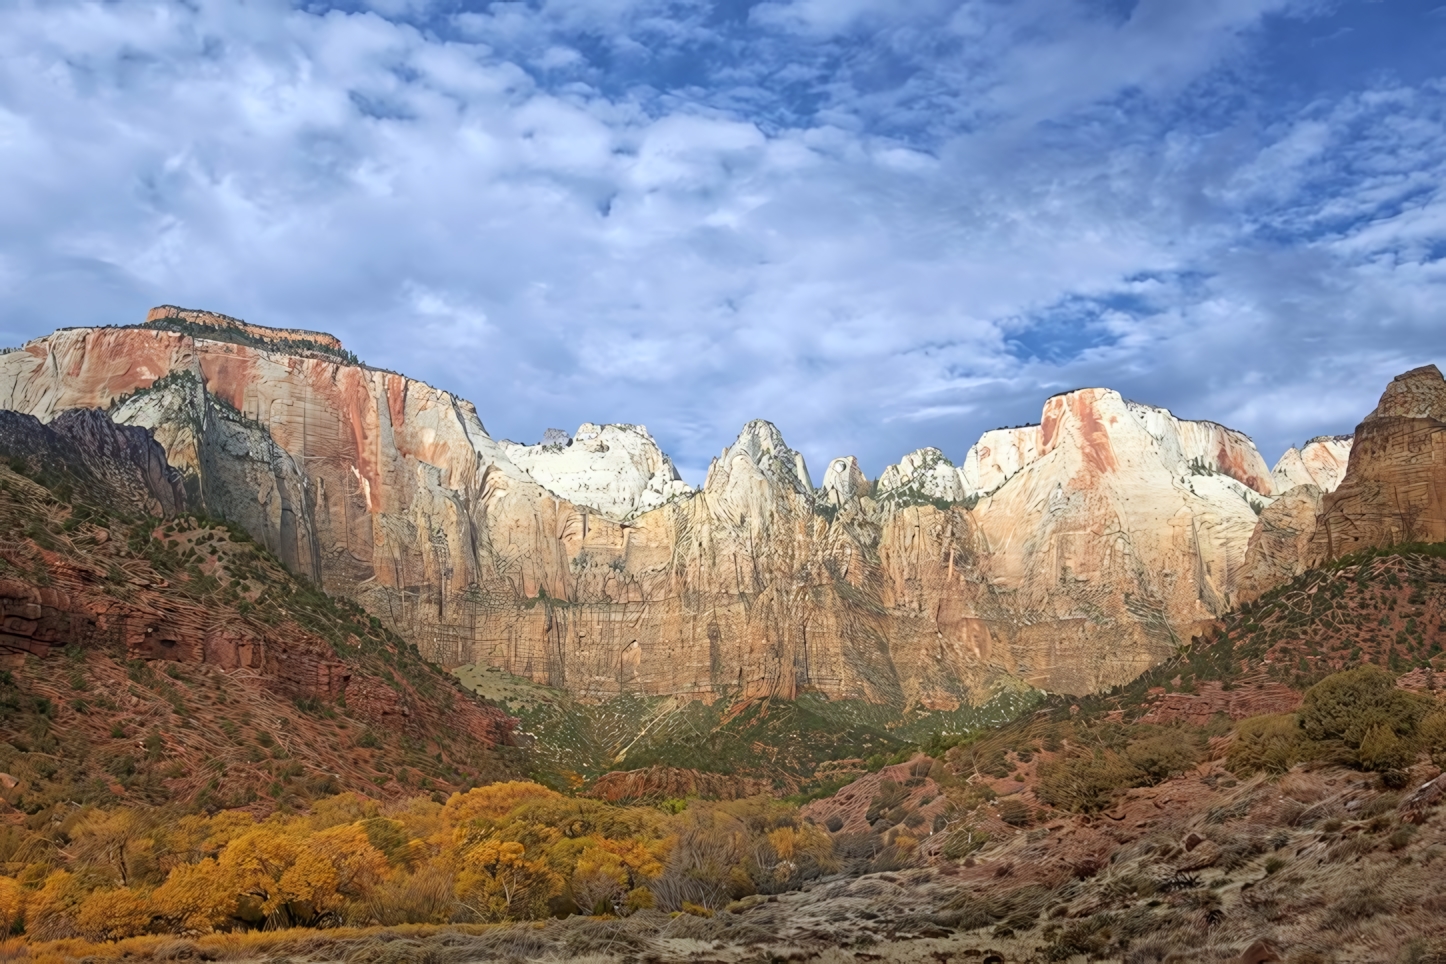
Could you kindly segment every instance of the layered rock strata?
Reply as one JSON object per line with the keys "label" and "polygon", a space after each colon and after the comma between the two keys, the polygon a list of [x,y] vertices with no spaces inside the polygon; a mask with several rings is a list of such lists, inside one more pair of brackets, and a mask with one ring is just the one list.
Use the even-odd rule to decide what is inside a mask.
{"label": "layered rock strata", "polygon": [[1401,543],[1446,541],[1446,382],[1435,365],[1427,365],[1402,374],[1390,383],[1375,410],[1357,427],[1346,473],[1336,490],[1326,495],[1309,545],[1307,563],[1313,564],[1362,550]]}
{"label": "layered rock strata", "polygon": [[1122,682],[1167,654],[1198,625],[1229,607],[1249,536],[1273,489],[1270,473],[1247,437],[1212,423],[1189,422],[1098,388],[1050,398],[1039,426],[987,435],[958,470],[927,450],[871,491],[854,461],[836,459],[816,492],[806,464],[769,422],[753,421],[713,463],[701,491],[688,492],[643,430],[585,424],[571,442],[548,450],[493,441],[470,403],[414,380],[348,362],[310,337],[290,342],[248,325],[242,339],[227,324],[211,339],[199,320],[140,328],[64,330],[0,357],[0,405],[50,419],[66,408],[93,407],[154,431],[204,510],[241,523],[297,571],[357,599],[443,664],[485,663],[595,699],[625,692],[691,697],[795,695],[804,689],[884,703],[952,708],[1023,680],[1046,689],[1084,692]]}

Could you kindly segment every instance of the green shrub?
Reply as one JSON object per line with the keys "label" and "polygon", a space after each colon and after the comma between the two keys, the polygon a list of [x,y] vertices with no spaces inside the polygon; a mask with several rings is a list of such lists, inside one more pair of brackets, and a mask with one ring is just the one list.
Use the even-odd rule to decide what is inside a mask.
{"label": "green shrub", "polygon": [[1092,755],[1068,757],[1043,764],[1039,769],[1039,784],[1035,792],[1045,802],[1058,808],[1081,812],[1095,812],[1109,807],[1115,795],[1124,790],[1149,783],[1149,775],[1119,754],[1108,750],[1097,750]]}
{"label": "green shrub", "polygon": [[1129,744],[1124,753],[1130,764],[1142,771],[1152,786],[1167,779],[1173,774],[1186,771],[1194,767],[1199,759],[1199,749],[1191,735],[1183,729],[1174,727],[1161,729]]}
{"label": "green shrub", "polygon": [[1419,722],[1434,705],[1429,698],[1398,689],[1391,674],[1373,665],[1366,665],[1329,676],[1307,690],[1299,714],[1301,727],[1309,739],[1319,742],[1337,739],[1353,749],[1359,749],[1369,732],[1377,726],[1389,728],[1398,738],[1412,736]]}
{"label": "green shrub", "polygon": [[1235,737],[1227,753],[1227,766],[1233,773],[1243,774],[1261,771],[1271,773],[1284,772],[1299,763],[1314,757],[1314,748],[1305,736],[1296,713],[1287,713],[1262,716],[1243,720],[1238,724]]}

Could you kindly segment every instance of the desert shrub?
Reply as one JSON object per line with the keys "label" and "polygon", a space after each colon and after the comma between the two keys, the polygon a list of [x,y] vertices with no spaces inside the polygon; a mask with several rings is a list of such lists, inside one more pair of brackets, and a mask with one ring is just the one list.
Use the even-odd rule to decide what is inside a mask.
{"label": "desert shrub", "polygon": [[1227,767],[1238,775],[1256,772],[1280,773],[1312,757],[1313,749],[1302,730],[1296,713],[1288,713],[1254,717],[1240,722],[1227,754]]}
{"label": "desert shrub", "polygon": [[1020,800],[1014,797],[1009,797],[1000,801],[998,805],[998,813],[1001,820],[1012,826],[1025,826],[1031,821],[1031,809]]}
{"label": "desert shrub", "polygon": [[1143,736],[1130,742],[1125,749],[1125,756],[1129,763],[1144,774],[1149,784],[1157,784],[1167,779],[1173,774],[1183,772],[1194,767],[1199,760],[1200,750],[1193,735],[1181,727],[1153,728]]}
{"label": "desert shrub", "polygon": [[1308,739],[1318,743],[1338,741],[1356,753],[1358,763],[1367,769],[1394,769],[1400,766],[1399,760],[1412,758],[1417,726],[1435,706],[1430,698],[1398,689],[1390,673],[1369,664],[1332,675],[1313,686],[1306,692],[1299,714],[1301,728]]}
{"label": "desert shrub", "polygon": [[1092,754],[1062,758],[1042,764],[1039,769],[1036,793],[1043,801],[1055,807],[1080,812],[1094,812],[1107,808],[1120,791],[1145,784],[1149,778],[1144,772],[1118,753],[1108,750],[1097,750]]}
{"label": "desert shrub", "polygon": [[1418,726],[1417,737],[1421,748],[1430,753],[1432,762],[1442,769],[1446,769],[1446,709],[1436,709],[1424,716]]}
{"label": "desert shrub", "polygon": [[989,835],[985,832],[972,827],[960,827],[950,832],[943,845],[941,852],[947,859],[960,859],[981,849],[990,839]]}
{"label": "desert shrub", "polygon": [[1407,846],[1416,835],[1418,831],[1417,827],[1411,824],[1404,824],[1393,831],[1388,840],[1388,844],[1391,850],[1396,851],[1400,850]]}
{"label": "desert shrub", "polygon": [[95,890],[79,904],[75,914],[75,926],[81,935],[92,941],[109,941],[135,936],[144,932],[150,923],[152,914],[142,896],[126,888],[109,890]]}
{"label": "desert shrub", "polygon": [[1391,910],[1391,904],[1377,889],[1361,888],[1350,893],[1339,900],[1327,913],[1325,920],[1326,928],[1332,930],[1345,930],[1360,921]]}
{"label": "desert shrub", "polygon": [[411,874],[401,874],[383,882],[372,891],[364,905],[367,916],[384,925],[427,923],[444,923],[452,918],[456,904],[453,891],[455,882],[453,874],[439,863],[427,863]]}

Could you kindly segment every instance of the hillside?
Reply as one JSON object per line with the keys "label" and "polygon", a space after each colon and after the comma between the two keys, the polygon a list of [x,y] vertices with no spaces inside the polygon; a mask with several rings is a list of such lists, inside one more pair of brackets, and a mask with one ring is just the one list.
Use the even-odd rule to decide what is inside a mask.
{"label": "hillside", "polygon": [[[0,412],[0,632],[0,764],[6,812],[14,819],[42,819],[52,808],[120,802],[200,808],[247,806],[261,811],[300,805],[346,788],[385,798],[424,789],[444,792],[505,776],[523,765],[507,715],[473,697],[356,606],[336,601],[296,578],[241,529],[187,514],[151,515],[160,507],[141,485],[160,449],[135,462],[75,442],[59,447],[33,419]],[[92,432],[125,431],[85,416]]]}

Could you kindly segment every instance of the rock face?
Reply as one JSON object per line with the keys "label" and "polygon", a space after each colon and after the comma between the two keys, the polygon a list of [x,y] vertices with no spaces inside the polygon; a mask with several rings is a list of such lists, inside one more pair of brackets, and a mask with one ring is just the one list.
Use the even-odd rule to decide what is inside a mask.
{"label": "rock face", "polygon": [[1314,485],[1323,492],[1333,492],[1344,477],[1353,441],[1352,435],[1318,437],[1310,440],[1301,448],[1292,447],[1285,452],[1272,471],[1272,477],[1276,492],[1284,493],[1298,485]]}
{"label": "rock face", "polygon": [[946,502],[959,502],[965,500],[966,492],[959,472],[938,448],[927,447],[908,454],[898,464],[887,467],[878,479],[875,489],[878,499],[892,501],[907,500],[940,500]]}
{"label": "rock face", "polygon": [[145,430],[116,424],[103,412],[91,409],[63,410],[45,426],[34,416],[0,409],[0,452],[28,470],[54,476],[80,486],[86,501],[155,516],[174,516],[188,507],[181,474],[168,464],[164,449]]}
{"label": "rock face", "polygon": [[988,433],[957,470],[936,450],[920,450],[886,472],[872,491],[852,458],[831,462],[816,493],[804,460],[769,422],[751,421],[711,465],[702,490],[690,492],[642,428],[586,424],[567,445],[527,446],[494,442],[469,403],[417,381],[356,364],[335,341],[167,308],[142,327],[63,330],[0,357],[0,405],[50,420],[67,408],[98,408],[155,433],[200,508],[242,524],[297,571],[358,600],[439,663],[488,663],[591,699],[627,692],[692,698],[791,696],[803,692],[949,710],[1025,681],[1045,689],[1084,692],[1130,679],[1230,605],[1257,513],[1273,493],[1271,474],[1247,437],[1213,423],[1186,421],[1099,388],[1050,398],[1039,426]]}
{"label": "rock face", "polygon": [[1403,373],[1390,383],[1376,408],[1356,429],[1348,469],[1337,490],[1326,495],[1309,547],[1308,563],[1337,558],[1365,548],[1385,546],[1405,542],[1436,542],[1446,540],[1446,382],[1434,364]]}
{"label": "rock face", "polygon": [[827,503],[839,507],[866,496],[871,492],[871,486],[854,456],[833,459],[826,471],[821,489],[821,495]]}
{"label": "rock face", "polygon": [[1316,521],[1322,507],[1324,492],[1314,484],[1301,484],[1290,489],[1263,511],[1247,546],[1244,565],[1238,584],[1238,598],[1242,602],[1256,598],[1270,589],[1289,581],[1306,570],[1310,544],[1316,528]]}
{"label": "rock face", "polygon": [[1008,627],[1020,675],[1043,688],[1082,693],[1135,677],[1189,637],[1191,629],[1229,608],[1248,542],[1269,490],[1269,472],[1248,438],[1215,424],[1181,421],[1164,410],[1128,402],[1109,389],[1086,389],[1051,398],[1045,405],[1036,458],[976,506],[980,571],[990,590],[981,612],[994,624]]}
{"label": "rock face", "polygon": [[961,482],[966,493],[982,496],[993,492],[1038,457],[1040,446],[1040,425],[996,429],[985,433],[975,445],[970,448],[960,469]]}
{"label": "rock face", "polygon": [[656,508],[673,499],[692,494],[692,488],[683,482],[671,460],[663,454],[644,426],[582,424],[571,439],[529,446],[503,441],[500,447],[513,464],[525,470],[537,483],[579,506],[593,509],[605,517],[619,523]]}

